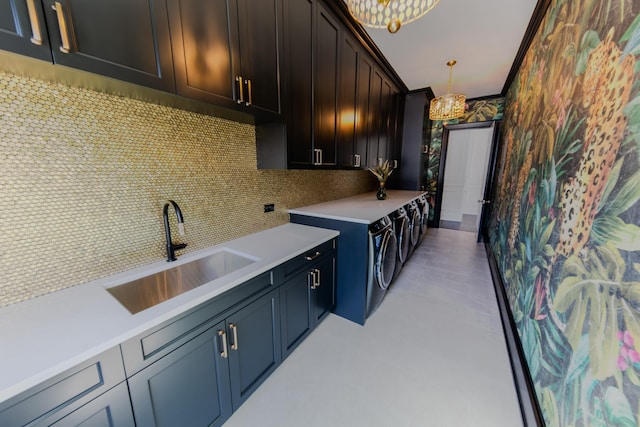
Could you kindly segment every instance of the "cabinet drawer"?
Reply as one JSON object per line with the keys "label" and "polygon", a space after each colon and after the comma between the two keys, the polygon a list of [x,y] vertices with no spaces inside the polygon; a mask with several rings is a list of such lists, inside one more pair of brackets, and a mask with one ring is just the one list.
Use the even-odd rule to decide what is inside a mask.
{"label": "cabinet drawer", "polygon": [[332,239],[290,260],[283,264],[279,270],[279,283],[282,283],[288,280],[296,274],[300,269],[309,267],[316,261],[333,251],[336,247],[336,240]]}
{"label": "cabinet drawer", "polygon": [[221,314],[235,305],[272,287],[274,283],[272,271],[262,274],[216,297],[182,316],[164,323],[129,340],[121,345],[127,377],[129,377],[194,337],[209,327],[216,321]]}
{"label": "cabinet drawer", "polygon": [[20,426],[32,423],[37,424],[58,414],[67,413],[78,408],[116,385],[124,380],[125,376],[119,347],[115,347],[27,391],[4,403],[0,409],[0,426]]}

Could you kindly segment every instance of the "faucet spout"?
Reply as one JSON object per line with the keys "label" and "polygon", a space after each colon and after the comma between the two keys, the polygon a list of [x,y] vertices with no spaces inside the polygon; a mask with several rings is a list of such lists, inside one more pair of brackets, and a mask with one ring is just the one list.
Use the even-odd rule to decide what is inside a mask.
{"label": "faucet spout", "polygon": [[178,222],[178,231],[179,235],[183,236],[185,235],[183,218],[182,213],[177,203],[172,200],[168,200],[163,207],[163,216],[166,240],[167,262],[175,261],[177,259],[175,255],[176,250],[184,249],[187,245],[186,243],[176,244],[172,243],[171,236],[171,232],[168,215],[168,210],[170,205],[173,206]]}

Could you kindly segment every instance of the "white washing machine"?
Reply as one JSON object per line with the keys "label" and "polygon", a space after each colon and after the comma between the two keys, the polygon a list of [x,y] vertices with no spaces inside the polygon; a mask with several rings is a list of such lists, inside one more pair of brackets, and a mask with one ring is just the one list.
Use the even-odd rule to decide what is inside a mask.
{"label": "white washing machine", "polygon": [[390,218],[386,216],[375,222],[370,225],[368,235],[369,240],[368,249],[368,267],[366,301],[366,317],[369,317],[381,303],[393,278],[396,264],[397,252],[397,241]]}

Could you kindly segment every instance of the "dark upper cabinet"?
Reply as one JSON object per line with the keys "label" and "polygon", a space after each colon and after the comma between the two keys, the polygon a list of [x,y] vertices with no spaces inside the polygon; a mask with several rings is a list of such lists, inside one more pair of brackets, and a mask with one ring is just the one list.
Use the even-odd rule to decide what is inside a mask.
{"label": "dark upper cabinet", "polygon": [[359,167],[361,164],[362,155],[367,152],[359,153],[356,148],[356,129],[358,84],[358,63],[359,51],[358,44],[350,37],[346,36],[342,38],[341,50],[340,73],[340,79],[338,95],[339,108],[338,109],[338,142],[339,164],[343,167]]}
{"label": "dark upper cabinet", "polygon": [[313,55],[312,47],[314,14],[315,9],[313,0],[286,0],[284,28],[286,44],[285,49],[285,60],[287,71],[288,88],[287,93],[288,109],[285,138],[288,155],[288,163],[290,167],[310,165],[312,160],[313,124]]}
{"label": "dark upper cabinet", "polygon": [[378,121],[378,159],[383,161],[388,160],[393,163],[389,156],[393,153],[392,144],[392,132],[391,120],[392,98],[392,89],[390,84],[387,79],[383,78],[382,80],[380,100],[380,107]]}
{"label": "dark upper cabinet", "polygon": [[364,167],[368,166],[369,130],[371,120],[370,109],[371,84],[373,75],[373,68],[372,61],[365,55],[360,55],[358,62],[358,79],[357,81],[358,89],[356,109],[356,134],[355,153],[360,155],[360,164]]}
{"label": "dark upper cabinet", "polygon": [[288,153],[288,166],[294,168],[333,167],[337,166],[337,101],[340,28],[336,19],[317,1],[299,0],[287,0],[285,21],[286,59],[289,83],[288,91],[289,113],[287,119],[286,137]]}
{"label": "dark upper cabinet", "polygon": [[337,91],[338,87],[339,43],[340,29],[337,22],[319,2],[317,8],[316,30],[314,51],[315,55],[315,62],[314,115],[315,121],[313,146],[314,150],[313,164],[320,166],[335,166],[337,162],[337,138],[336,134],[337,126]]}
{"label": "dark upper cabinet", "polygon": [[380,124],[382,88],[383,78],[379,70],[374,67],[371,79],[370,87],[368,125],[368,137],[367,160],[367,167],[375,167],[379,162],[379,156]]}
{"label": "dark upper cabinet", "polygon": [[246,91],[245,101],[256,108],[279,114],[281,110],[280,87],[280,60],[282,48],[282,44],[279,38],[282,34],[281,27],[282,5],[281,0],[238,0],[238,7],[240,47],[241,76],[243,77]]}
{"label": "dark upper cabinet", "polygon": [[60,64],[125,81],[166,91],[173,92],[175,88],[166,4],[164,0],[115,0],[99,2],[90,2],[79,0],[44,0],[43,4],[49,33],[54,63]]}
{"label": "dark upper cabinet", "polygon": [[169,0],[168,4],[171,38],[175,60],[176,82],[178,94],[208,102],[239,108],[249,108],[276,114],[280,114],[280,33],[279,29],[281,8],[280,0],[259,1],[255,0]]}
{"label": "dark upper cabinet", "polygon": [[51,62],[52,58],[42,5],[41,0],[4,0],[0,2],[0,49],[33,57]]}

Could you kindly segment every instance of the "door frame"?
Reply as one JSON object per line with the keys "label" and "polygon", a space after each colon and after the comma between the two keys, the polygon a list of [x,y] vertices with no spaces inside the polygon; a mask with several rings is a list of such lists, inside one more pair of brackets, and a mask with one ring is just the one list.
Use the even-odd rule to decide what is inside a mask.
{"label": "door frame", "polygon": [[469,123],[443,125],[443,129],[440,158],[438,177],[435,201],[433,224],[434,228],[439,228],[444,186],[444,182],[447,152],[449,136],[450,131],[457,130],[479,128],[487,128],[494,125],[491,146],[484,191],[483,200],[489,202],[483,204],[480,221],[480,229],[478,233],[478,242],[482,241],[488,237],[488,221],[490,217],[491,209],[491,202],[493,194],[494,175],[497,157],[501,124],[501,120],[495,121],[489,121]]}

